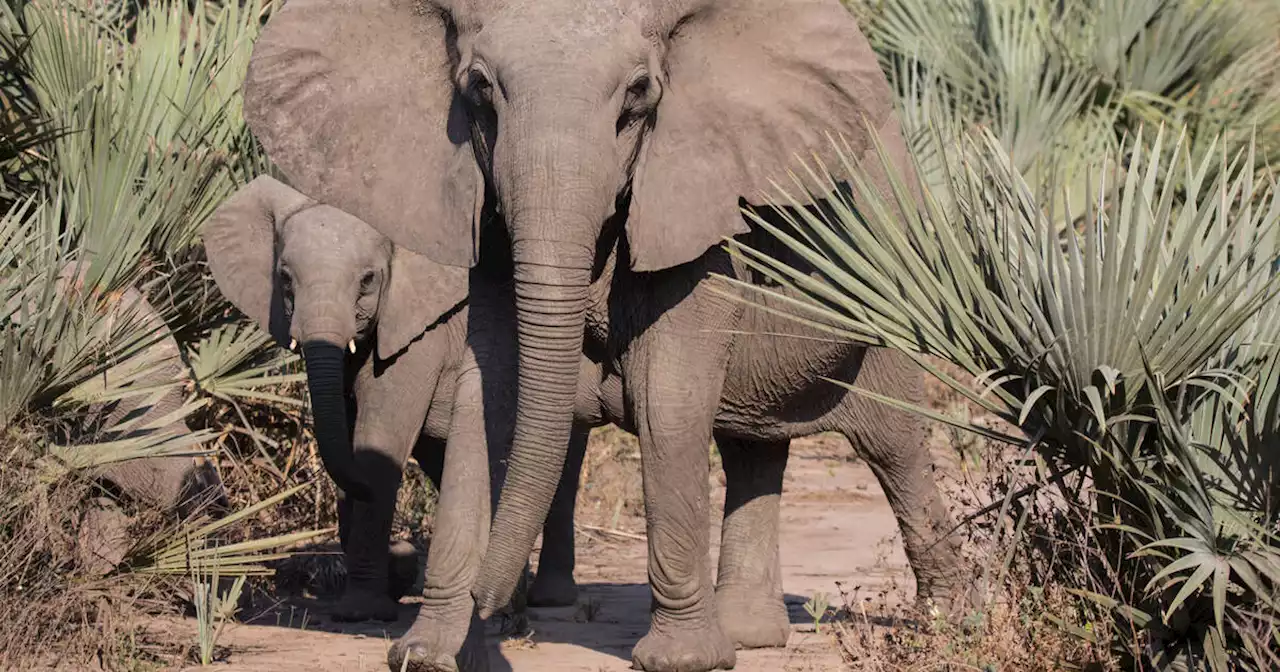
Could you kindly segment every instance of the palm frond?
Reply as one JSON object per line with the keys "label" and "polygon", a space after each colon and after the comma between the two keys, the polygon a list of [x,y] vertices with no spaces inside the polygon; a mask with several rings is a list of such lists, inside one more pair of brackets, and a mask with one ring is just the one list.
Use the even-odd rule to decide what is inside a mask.
{"label": "palm frond", "polygon": [[[191,347],[188,357],[198,388],[208,394],[226,400],[264,401],[301,407],[301,401],[268,392],[264,388],[305,381],[305,375],[300,373],[278,373],[283,369],[300,361],[297,356],[274,347],[272,338],[254,326],[231,324],[214,329],[201,341]],[[264,358],[264,349],[271,353]]]}
{"label": "palm frond", "polygon": [[[1037,438],[1049,460],[1087,470],[1110,495],[1099,500],[1103,536],[1121,550],[1135,538],[1148,540],[1126,552],[1162,612],[1158,624],[1209,604],[1211,638],[1178,643],[1215,659],[1243,636],[1232,628],[1258,605],[1271,605],[1277,585],[1268,572],[1280,559],[1273,509],[1242,492],[1263,483],[1233,459],[1232,445],[1254,462],[1264,459],[1249,428],[1254,422],[1271,423],[1249,399],[1256,389],[1272,404],[1280,308],[1280,192],[1257,176],[1253,143],[1234,155],[1221,150],[1194,157],[1187,133],[1159,130],[1150,145],[1135,137],[1085,167],[1085,212],[1074,213],[1058,199],[1046,203],[1023,176],[999,137],[990,131],[953,136],[941,200],[928,187],[920,202],[882,150],[876,168],[890,175],[890,191],[880,193],[848,147],[835,143],[841,173],[852,176],[849,187],[834,182],[826,166],[805,164],[764,208],[745,211],[755,224],[782,242],[787,254],[770,256],[738,239],[725,242],[734,259],[781,285],[776,289],[725,278],[745,301],[861,342],[895,348],[922,362],[921,355],[939,356],[985,381],[999,415]],[[1051,213],[1064,206],[1084,230],[1062,233]],[[1124,501],[1128,521],[1122,526],[1112,502]]]}

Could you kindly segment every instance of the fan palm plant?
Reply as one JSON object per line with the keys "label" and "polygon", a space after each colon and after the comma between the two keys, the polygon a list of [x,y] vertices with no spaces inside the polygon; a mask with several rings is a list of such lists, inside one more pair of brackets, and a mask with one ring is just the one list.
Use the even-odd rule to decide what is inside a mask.
{"label": "fan palm plant", "polygon": [[[945,177],[930,129],[939,125],[967,130],[986,126],[1000,141],[1016,167],[1035,185],[1048,182],[1067,192],[1076,213],[1084,211],[1085,167],[1107,151],[1118,158],[1121,139],[1163,124],[1187,126],[1191,139],[1219,137],[1229,151],[1238,150],[1254,137],[1256,169],[1280,162],[1280,44],[1272,28],[1280,18],[1277,6],[1246,0],[859,0],[845,0],[860,20],[899,94],[906,136],[921,160],[923,178],[937,187]],[[1191,152],[1202,152],[1210,143],[1188,142]]]}
{"label": "fan palm plant", "polygon": [[[1277,480],[1268,446],[1274,444],[1279,320],[1280,192],[1258,176],[1253,143],[1232,154],[1212,145],[1196,151],[1185,132],[1172,142],[1162,129],[1149,143],[1133,138],[1116,147],[1126,164],[1104,155],[1085,165],[1086,210],[1072,213],[1069,198],[1038,198],[1055,192],[1025,179],[999,136],[992,132],[931,140],[944,149],[943,178],[919,203],[900,177],[889,194],[878,193],[847,158],[842,167],[855,177],[849,189],[832,181],[824,166],[806,166],[770,203],[782,223],[749,213],[801,260],[787,264],[734,240],[727,243],[732,254],[781,285],[781,290],[737,283],[749,294],[768,293],[788,305],[787,314],[851,339],[902,350],[984,409],[1023,429],[1025,438],[984,433],[1035,450],[1055,475],[1078,470],[1093,479],[1098,561],[1080,594],[1117,611],[1132,628],[1122,653],[1160,669],[1196,660],[1222,671],[1241,656],[1258,669],[1273,669],[1279,634],[1276,607],[1280,576],[1280,540],[1269,492]],[[930,365],[926,355],[953,362],[982,383],[979,392]],[[1062,236],[1053,216],[1064,209],[1085,223],[1082,232]],[[798,208],[816,194],[838,194],[821,210]],[[1110,596],[1088,590],[1100,584],[1119,587]],[[851,387],[854,391],[900,407],[903,403]],[[891,176],[900,173],[881,155]]]}
{"label": "fan palm plant", "polygon": [[[298,380],[296,357],[279,355],[253,324],[237,322],[229,305],[214,292],[200,259],[199,224],[232,191],[270,167],[241,119],[239,91],[250,50],[270,3],[168,0],[148,3],[101,3],[88,0],[33,0],[0,5],[0,57],[7,59],[0,86],[5,211],[0,216],[0,428],[22,427],[38,441],[30,462],[48,483],[82,470],[125,460],[207,452],[220,425],[177,436],[156,430],[196,418],[195,411],[212,406],[235,407],[239,422],[249,422],[239,406],[247,403],[292,408],[298,403],[272,390]],[[296,487],[217,523],[199,519],[136,543],[123,569],[182,574],[207,573],[214,562],[222,575],[264,573],[261,552],[316,535],[310,531],[218,548],[226,528],[297,492]],[[185,402],[159,420],[140,427],[134,413],[69,443],[55,427],[80,422],[91,406],[128,399],[145,406],[176,390]],[[178,335],[184,358],[150,347]],[[160,313],[125,304],[130,295],[144,296]],[[154,373],[176,362],[183,373],[157,382]]]}

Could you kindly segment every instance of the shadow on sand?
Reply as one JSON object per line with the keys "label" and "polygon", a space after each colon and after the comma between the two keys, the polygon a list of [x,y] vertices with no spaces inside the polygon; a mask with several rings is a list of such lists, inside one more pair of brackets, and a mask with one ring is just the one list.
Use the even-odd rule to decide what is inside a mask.
{"label": "shadow on sand", "polygon": [[[529,632],[521,638],[504,634],[502,617],[491,619],[486,628],[490,667],[493,672],[509,672],[514,670],[503,649],[517,649],[544,643],[560,643],[589,649],[626,663],[630,663],[632,647],[648,632],[650,599],[649,586],[644,583],[581,583],[578,602],[574,607],[530,608],[529,613]],[[245,623],[261,626],[332,633],[353,637],[385,640],[388,647],[411,626],[419,606],[412,603],[401,604],[398,620],[392,622],[343,623],[333,620],[329,614],[335,600],[295,597],[282,600],[269,608],[246,609]],[[784,597],[791,623],[800,625],[811,624],[813,620],[804,607],[809,598],[788,593]]]}

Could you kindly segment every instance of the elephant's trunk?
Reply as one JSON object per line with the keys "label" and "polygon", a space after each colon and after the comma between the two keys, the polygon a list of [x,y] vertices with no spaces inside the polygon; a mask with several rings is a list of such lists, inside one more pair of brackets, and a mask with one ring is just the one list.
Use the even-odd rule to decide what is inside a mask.
{"label": "elephant's trunk", "polygon": [[512,161],[503,167],[501,155],[495,155],[501,181],[512,187],[503,197],[511,235],[518,336],[518,397],[513,442],[505,481],[493,523],[488,549],[473,592],[479,614],[485,618],[510,601],[550,507],[565,463],[573,417],[596,240],[613,198],[604,181],[590,170],[594,148],[580,140],[548,140],[545,134],[537,147],[523,146],[506,157]]}
{"label": "elephant's trunk", "polygon": [[312,406],[318,451],[327,473],[345,494],[358,500],[367,501],[371,498],[370,490],[357,473],[349,430],[344,381],[345,348],[323,340],[309,340],[302,345],[307,371],[307,380]]}

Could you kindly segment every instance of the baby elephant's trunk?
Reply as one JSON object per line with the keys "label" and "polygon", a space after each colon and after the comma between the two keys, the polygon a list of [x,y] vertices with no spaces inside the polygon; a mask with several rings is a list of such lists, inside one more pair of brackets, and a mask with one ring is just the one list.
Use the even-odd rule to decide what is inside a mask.
{"label": "baby elephant's trunk", "polygon": [[356,500],[369,501],[372,495],[357,471],[352,448],[350,427],[348,423],[344,381],[344,348],[324,341],[310,341],[302,346],[307,369],[307,377],[314,419],[315,434],[321,459],[327,472],[339,488]]}

